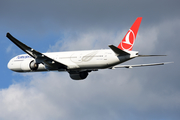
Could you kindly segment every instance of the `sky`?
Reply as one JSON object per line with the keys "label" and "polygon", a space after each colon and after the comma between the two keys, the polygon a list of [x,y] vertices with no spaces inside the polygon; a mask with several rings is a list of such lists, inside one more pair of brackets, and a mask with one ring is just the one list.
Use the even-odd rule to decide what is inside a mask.
{"label": "sky", "polygon": [[[180,55],[179,39],[180,27],[180,0],[153,0],[149,1],[139,0],[75,0],[51,0],[6,0],[4,1],[0,0],[0,44],[1,60],[0,64],[1,68],[0,91],[0,120],[47,120],[51,119],[56,120],[110,120],[132,120],[136,119],[141,120],[180,120],[180,67],[179,63]],[[36,50],[42,52],[67,51],[78,50],[109,49],[108,44],[118,45],[137,17],[143,17],[135,43],[133,50],[137,51],[141,54],[165,54],[165,57],[159,57],[137,58],[123,64],[135,64],[173,61],[175,63],[162,66],[127,69],[105,70],[100,70],[96,72],[91,72],[86,80],[78,81],[71,80],[67,72],[49,72],[27,73],[17,73],[12,71],[7,68],[7,64],[11,58],[24,52],[14,45],[11,41],[6,38],[6,33],[9,32],[19,40]]]}

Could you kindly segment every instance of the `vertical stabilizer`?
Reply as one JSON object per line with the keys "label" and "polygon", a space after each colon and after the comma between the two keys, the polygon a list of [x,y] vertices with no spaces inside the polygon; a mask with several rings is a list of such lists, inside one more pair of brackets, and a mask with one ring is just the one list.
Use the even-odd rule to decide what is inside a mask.
{"label": "vertical stabilizer", "polygon": [[118,47],[119,49],[124,50],[131,51],[133,47],[136,37],[136,36],[138,32],[139,27],[142,19],[142,17],[138,17],[134,23],[126,34],[121,42]]}

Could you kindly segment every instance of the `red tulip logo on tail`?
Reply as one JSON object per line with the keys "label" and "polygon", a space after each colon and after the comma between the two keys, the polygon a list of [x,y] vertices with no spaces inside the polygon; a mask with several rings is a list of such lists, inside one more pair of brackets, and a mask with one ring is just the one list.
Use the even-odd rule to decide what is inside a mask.
{"label": "red tulip logo on tail", "polygon": [[134,43],[135,37],[134,33],[130,28],[129,30],[125,37],[122,41],[121,44],[120,44],[122,49],[125,50],[132,50],[133,45]]}
{"label": "red tulip logo on tail", "polygon": [[127,33],[124,37],[120,44],[119,44],[118,48],[122,50],[124,50],[131,51],[133,47],[136,37],[138,31],[142,18],[143,17],[138,17]]}

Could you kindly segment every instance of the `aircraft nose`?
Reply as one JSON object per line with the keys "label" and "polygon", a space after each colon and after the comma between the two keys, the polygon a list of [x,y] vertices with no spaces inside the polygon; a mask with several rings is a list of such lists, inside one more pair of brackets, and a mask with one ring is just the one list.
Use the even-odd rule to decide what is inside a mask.
{"label": "aircraft nose", "polygon": [[21,61],[14,61],[14,58],[10,60],[7,65],[8,69],[9,69],[16,72],[22,72],[21,65]]}
{"label": "aircraft nose", "polygon": [[8,69],[12,70],[12,64],[11,60],[10,60],[7,65]]}

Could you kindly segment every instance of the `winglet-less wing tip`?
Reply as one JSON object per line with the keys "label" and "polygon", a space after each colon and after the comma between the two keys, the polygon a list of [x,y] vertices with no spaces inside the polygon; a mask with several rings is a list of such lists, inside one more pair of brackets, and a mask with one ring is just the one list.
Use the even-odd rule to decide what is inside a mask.
{"label": "winglet-less wing tip", "polygon": [[7,35],[11,33],[7,32],[6,36],[9,36]]}
{"label": "winglet-less wing tip", "polygon": [[7,31],[6,37],[10,38],[11,37],[13,36],[8,32]]}
{"label": "winglet-less wing tip", "polygon": [[164,62],[164,64],[168,64],[173,63],[175,62]]}

